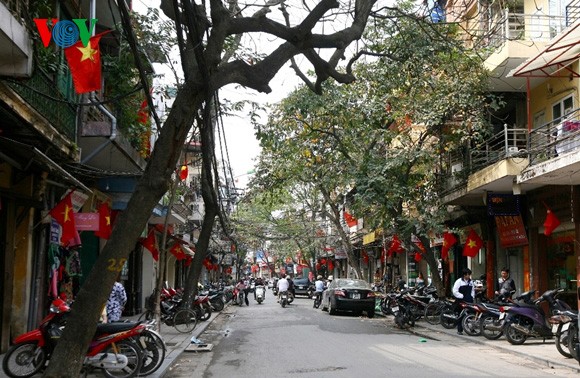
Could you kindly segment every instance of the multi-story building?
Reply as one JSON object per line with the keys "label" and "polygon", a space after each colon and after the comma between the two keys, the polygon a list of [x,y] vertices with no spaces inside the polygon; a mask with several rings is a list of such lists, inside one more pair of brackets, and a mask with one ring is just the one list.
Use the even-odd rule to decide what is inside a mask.
{"label": "multi-story building", "polygon": [[[489,116],[494,132],[483,144],[466,146],[447,156],[442,171],[442,199],[450,210],[449,225],[457,227],[478,226],[486,243],[476,258],[467,260],[457,248],[451,271],[470,265],[474,271],[486,272],[489,281],[496,280],[502,267],[509,267],[520,291],[535,289],[540,291],[556,287],[567,288],[571,304],[575,304],[577,270],[576,263],[579,249],[578,204],[580,144],[578,122],[578,48],[580,40],[579,2],[571,2],[522,0],[512,2],[454,1],[447,3],[446,22],[456,22],[465,29],[465,43],[485,54],[485,64],[490,74],[489,91],[503,98],[504,108]],[[549,222],[545,223],[549,208],[561,223],[551,234]]]}
{"label": "multi-story building", "polygon": [[[137,106],[120,106],[127,93],[115,94],[116,85],[136,85],[113,79],[113,66],[106,63],[108,57],[117,57],[123,49],[119,49],[122,33],[115,28],[122,17],[116,2],[103,7],[95,1],[38,2],[26,0],[0,0],[0,267],[4,273],[4,279],[0,281],[0,300],[2,304],[0,319],[0,350],[5,350],[13,337],[35,327],[46,313],[51,297],[64,292],[73,297],[92,267],[106,241],[95,234],[97,210],[104,201],[111,206],[113,213],[123,211],[146,164],[146,149],[150,142],[148,133],[133,131],[147,129],[142,117],[130,116],[144,110],[141,105],[144,97],[133,99]],[[39,17],[69,20],[77,18],[96,19],[95,33],[111,30],[99,43],[103,64],[102,89],[82,95],[75,94],[71,75],[62,50],[53,40],[47,47],[42,42],[34,19]],[[121,274],[128,294],[127,313],[138,313],[143,307],[143,298],[150,293],[155,267],[152,255],[137,242]],[[60,226],[47,214],[70,188],[75,190],[73,204],[83,220],[77,220],[77,228],[80,234],[81,247],[62,246],[58,236]],[[152,212],[149,228],[164,222],[164,215],[171,213],[170,228],[181,232],[192,211],[178,202],[170,213],[163,203]],[[170,239],[188,239],[175,231],[169,235]],[[171,270],[170,279],[179,274]],[[42,8],[48,4],[54,8]]]}

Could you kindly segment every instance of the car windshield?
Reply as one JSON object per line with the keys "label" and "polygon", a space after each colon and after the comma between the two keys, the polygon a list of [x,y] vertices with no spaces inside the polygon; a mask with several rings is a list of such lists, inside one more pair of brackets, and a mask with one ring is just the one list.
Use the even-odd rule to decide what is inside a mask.
{"label": "car windshield", "polygon": [[370,289],[370,285],[365,281],[364,280],[352,279],[340,279],[338,280],[337,281],[337,286],[343,288],[353,288],[366,289]]}

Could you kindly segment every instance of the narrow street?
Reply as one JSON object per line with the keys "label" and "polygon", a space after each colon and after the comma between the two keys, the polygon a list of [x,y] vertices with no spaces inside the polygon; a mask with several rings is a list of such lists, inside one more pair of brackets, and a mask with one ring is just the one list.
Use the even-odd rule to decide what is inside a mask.
{"label": "narrow street", "polygon": [[[453,335],[422,329],[420,334],[400,330],[394,327],[391,318],[377,317],[373,319],[345,314],[331,316],[326,312],[312,308],[312,301],[302,297],[297,298],[288,308],[281,308],[269,290],[265,303],[259,305],[252,299],[248,307],[228,306],[198,339],[214,345],[211,352],[185,352],[181,354],[167,372],[165,377],[286,377],[290,376],[313,377],[352,377],[356,376],[375,377],[383,376],[400,377],[418,376],[439,377],[486,377],[497,376],[522,377],[577,377],[577,371],[557,366],[551,367],[496,348],[476,343],[469,337]],[[531,344],[519,347],[530,348],[536,347]],[[504,339],[496,342],[508,344]]]}

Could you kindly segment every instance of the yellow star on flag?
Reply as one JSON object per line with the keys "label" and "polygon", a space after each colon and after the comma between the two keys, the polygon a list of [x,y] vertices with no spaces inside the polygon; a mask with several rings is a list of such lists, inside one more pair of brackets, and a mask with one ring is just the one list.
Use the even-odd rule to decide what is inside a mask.
{"label": "yellow star on flag", "polygon": [[107,226],[111,225],[111,221],[110,223],[111,218],[110,216],[106,216],[105,218],[106,220],[106,224]]}
{"label": "yellow star on flag", "polygon": [[477,243],[472,239],[471,238],[468,242],[468,244],[469,248],[473,248],[476,247]]}
{"label": "yellow star on flag", "polygon": [[82,55],[80,59],[81,62],[85,60],[89,59],[93,62],[95,62],[95,61],[94,55],[98,52],[97,50],[92,48],[90,42],[86,45],[88,46],[81,47],[77,47],[77,48],[82,54]]}
{"label": "yellow star on flag", "polygon": [[65,205],[64,220],[65,223],[71,220],[69,214],[72,209],[67,205],[66,207]]}

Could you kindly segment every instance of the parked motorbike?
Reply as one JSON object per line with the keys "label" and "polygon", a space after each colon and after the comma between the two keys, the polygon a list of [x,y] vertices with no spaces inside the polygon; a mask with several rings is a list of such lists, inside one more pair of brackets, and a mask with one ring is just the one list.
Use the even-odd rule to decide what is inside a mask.
{"label": "parked motorbike", "polygon": [[284,291],[280,293],[280,297],[279,300],[280,304],[284,309],[288,303],[289,304],[288,300],[289,298],[289,293],[288,291]]}
{"label": "parked motorbike", "polygon": [[254,291],[256,301],[260,304],[264,301],[265,297],[265,288],[263,285],[259,285],[255,287],[255,293]]}
{"label": "parked motorbike", "polygon": [[206,321],[211,317],[212,309],[209,301],[209,297],[206,295],[199,295],[195,297],[195,298],[192,304],[192,309],[196,314],[198,320]]}
{"label": "parked motorbike", "polygon": [[[84,372],[89,372],[95,369],[100,369],[106,377],[118,377],[129,378],[139,375],[142,364],[142,352],[140,347],[133,339],[145,330],[146,326],[140,323],[128,322],[99,324],[87,351],[83,366]],[[43,370],[49,360],[66,324],[66,316],[71,309],[64,300],[56,298],[51,304],[49,313],[41,322],[39,328],[18,336],[5,355],[2,364],[3,371],[10,377],[30,377]]]}
{"label": "parked motorbike", "polygon": [[552,332],[555,337],[555,344],[558,352],[567,358],[572,358],[573,356],[569,348],[569,343],[568,341],[571,336],[569,331],[572,324],[576,325],[578,322],[578,311],[572,310],[567,310],[563,311],[555,310],[553,315],[548,320],[552,327]]}
{"label": "parked motorbike", "polygon": [[535,300],[533,306],[528,305],[516,306],[504,306],[500,307],[501,314],[500,319],[505,317],[504,333],[508,341],[514,345],[522,345],[529,337],[544,338],[552,338],[554,334],[545,314],[540,305],[543,302],[547,302],[549,307],[549,316],[553,315],[557,310],[560,311],[571,310],[570,306],[561,300],[555,298],[557,294],[561,293],[564,289],[559,288],[552,290],[548,290]]}

